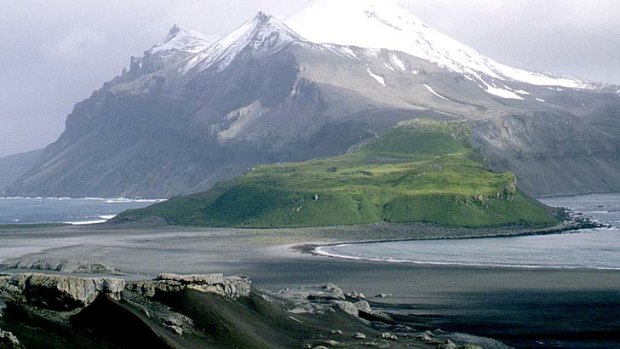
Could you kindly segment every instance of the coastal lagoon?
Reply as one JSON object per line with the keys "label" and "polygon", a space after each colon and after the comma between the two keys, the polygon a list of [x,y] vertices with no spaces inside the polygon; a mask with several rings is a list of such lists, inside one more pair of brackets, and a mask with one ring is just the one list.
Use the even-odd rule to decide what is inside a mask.
{"label": "coastal lagoon", "polygon": [[454,240],[403,241],[360,244],[344,244],[317,248],[318,253],[328,256],[352,259],[360,259],[376,261],[438,265],[482,266],[495,267],[544,268],[575,268],[620,270],[620,198],[617,194],[553,198],[542,200],[550,206],[567,207],[610,227],[608,228],[584,230],[572,233],[548,235]]}

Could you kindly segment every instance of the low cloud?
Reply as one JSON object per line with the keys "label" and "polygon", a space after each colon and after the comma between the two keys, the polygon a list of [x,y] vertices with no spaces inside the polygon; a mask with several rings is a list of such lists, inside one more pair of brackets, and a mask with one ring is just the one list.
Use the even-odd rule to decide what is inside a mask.
{"label": "low cloud", "polygon": [[75,28],[67,34],[57,43],[52,48],[52,53],[57,56],[63,59],[77,59],[83,56],[88,56],[90,52],[99,48],[105,44],[107,37],[105,33],[88,28]]}

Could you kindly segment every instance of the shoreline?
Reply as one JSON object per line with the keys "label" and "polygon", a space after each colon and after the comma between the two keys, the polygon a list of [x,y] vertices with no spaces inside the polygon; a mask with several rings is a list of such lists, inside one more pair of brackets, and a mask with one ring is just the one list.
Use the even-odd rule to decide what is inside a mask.
{"label": "shoreline", "polygon": [[[620,267],[610,267],[606,268],[600,267],[585,267],[579,266],[575,267],[559,266],[526,265],[508,264],[489,264],[475,263],[441,262],[403,260],[388,258],[380,258],[358,257],[334,254],[327,252],[316,251],[323,247],[348,245],[346,244],[339,244],[337,245],[328,245],[316,246],[314,250],[310,254],[323,257],[332,258],[338,260],[359,261],[394,264],[402,264],[415,266],[432,267],[450,267],[459,268],[482,269],[496,269],[519,270],[563,271],[577,271],[586,272],[591,271],[614,272],[620,272]],[[408,240],[411,241],[420,241],[418,240]]]}
{"label": "shoreline", "polygon": [[[322,255],[314,252],[316,248],[343,245],[398,242],[421,241],[463,240],[491,239],[502,238],[555,235],[570,234],[576,234],[583,230],[594,229],[607,229],[613,227],[590,221],[584,224],[574,222],[564,222],[555,226],[551,227],[534,230],[530,229],[514,230],[511,228],[476,228],[472,229],[468,228],[446,228],[437,226],[427,225],[416,226],[398,225],[393,225],[394,228],[398,227],[425,228],[436,228],[441,231],[453,229],[452,233],[456,232],[464,234],[453,236],[445,235],[441,235],[400,238],[393,238],[362,240],[353,240],[322,244],[311,243],[292,246],[290,248],[305,254],[318,255]],[[485,233],[489,231],[496,231],[496,233]]]}
{"label": "shoreline", "polygon": [[[332,247],[405,242],[434,241],[498,239],[520,237],[577,234],[590,230],[605,229],[613,229],[613,226],[600,224],[589,219],[584,221],[578,221],[574,220],[551,227],[537,230],[509,231],[500,232],[495,234],[482,234],[476,235],[419,237],[370,240],[357,240],[329,243],[314,243],[291,246],[289,248],[300,253],[304,254],[341,260],[396,264],[407,264],[415,266],[442,267],[520,269],[527,270],[605,271],[615,272],[620,271],[620,267],[553,266],[537,265],[502,264],[492,264],[457,262],[420,261],[385,257],[371,257],[343,255],[329,252],[321,249]],[[488,230],[484,227],[483,232]]]}

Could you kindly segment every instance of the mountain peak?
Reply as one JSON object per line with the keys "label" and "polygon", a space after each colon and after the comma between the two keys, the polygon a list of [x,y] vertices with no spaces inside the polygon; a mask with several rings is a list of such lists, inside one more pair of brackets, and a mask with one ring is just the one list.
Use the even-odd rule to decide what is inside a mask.
{"label": "mountain peak", "polygon": [[186,29],[182,27],[177,24],[174,24],[172,28],[169,31],[166,41],[169,41],[172,37],[176,36],[179,32],[186,30]]}
{"label": "mountain peak", "polygon": [[253,18],[245,23],[239,28],[234,32],[230,35],[237,33],[238,34],[242,34],[242,32],[248,33],[252,33],[268,31],[268,32],[275,33],[283,34],[291,39],[297,39],[300,37],[296,33],[285,24],[271,15],[260,10]]}
{"label": "mountain peak", "polygon": [[188,63],[184,71],[188,71],[199,65],[201,70],[211,66],[217,63],[220,69],[226,68],[235,57],[242,51],[247,48],[251,49],[252,55],[259,56],[274,52],[294,41],[301,40],[301,37],[292,30],[286,25],[274,17],[262,11],[256,14],[253,18],[247,21],[234,31],[217,42]]}
{"label": "mountain peak", "polygon": [[269,14],[262,11],[259,11],[255,16],[253,19],[254,22],[268,23],[268,22],[274,18],[274,17]]}
{"label": "mountain peak", "polygon": [[168,33],[164,41],[155,45],[145,53],[150,55],[159,54],[166,54],[179,52],[196,53],[204,50],[218,40],[219,36],[205,35],[195,30],[174,24]]}

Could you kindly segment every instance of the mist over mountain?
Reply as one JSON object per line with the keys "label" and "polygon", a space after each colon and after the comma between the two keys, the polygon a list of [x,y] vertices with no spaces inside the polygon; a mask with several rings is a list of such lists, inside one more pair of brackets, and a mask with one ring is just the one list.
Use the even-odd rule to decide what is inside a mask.
{"label": "mist over mountain", "polygon": [[0,195],[2,195],[4,189],[11,184],[34,166],[36,162],[43,152],[43,149],[29,152],[7,156],[0,158]]}
{"label": "mist over mountain", "polygon": [[493,60],[435,30],[400,7],[388,1],[335,1],[318,0],[284,22],[262,12],[222,39],[174,25],[165,40],[131,61],[129,69],[105,84],[89,98],[77,104],[67,120],[65,133],[46,149],[33,168],[6,189],[9,195],[32,196],[167,197],[206,190],[222,179],[238,176],[257,164],[296,161],[341,154],[365,144],[403,120],[422,117],[440,120],[469,120],[476,143],[494,169],[515,171],[521,189],[532,195],[571,194],[620,190],[620,91],[619,87],[512,68]]}

